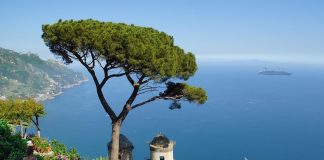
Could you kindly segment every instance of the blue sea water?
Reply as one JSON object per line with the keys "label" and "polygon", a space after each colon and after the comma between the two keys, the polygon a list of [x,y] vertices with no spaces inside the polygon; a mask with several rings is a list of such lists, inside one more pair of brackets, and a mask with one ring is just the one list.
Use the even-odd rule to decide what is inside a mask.
{"label": "blue sea water", "polygon": [[[276,64],[254,61],[246,61],[244,62],[199,62],[199,69],[194,77],[187,82],[193,85],[200,86],[206,89],[209,98],[206,104],[202,105],[183,103],[183,108],[179,110],[168,110],[169,102],[161,101],[149,104],[131,112],[124,123],[122,131],[132,142],[135,147],[133,152],[135,160],[149,158],[149,148],[148,143],[160,131],[176,142],[174,154],[176,160],[239,160],[246,156],[249,160],[303,160],[307,159],[318,160],[324,159],[324,67],[312,65]],[[106,145],[110,138],[110,121],[100,104],[97,98],[93,82],[89,78],[89,81],[77,87],[67,90],[61,95],[45,102],[47,116],[41,120],[42,135],[51,139],[57,139],[70,147],[75,146],[84,157],[94,157],[108,154]],[[114,80],[110,86],[105,90],[109,102],[117,111],[121,107],[124,101],[130,93],[130,85],[124,80]],[[292,73],[292,76],[263,76],[256,74],[263,66],[279,66]]]}

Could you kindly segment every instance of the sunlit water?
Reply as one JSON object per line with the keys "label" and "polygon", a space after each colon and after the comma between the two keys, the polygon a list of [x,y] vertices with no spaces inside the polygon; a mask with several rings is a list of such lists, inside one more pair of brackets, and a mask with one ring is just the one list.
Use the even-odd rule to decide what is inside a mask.
{"label": "sunlit water", "polygon": [[[179,110],[168,110],[169,102],[161,101],[149,104],[131,112],[124,123],[122,131],[132,141],[135,148],[133,152],[135,160],[149,158],[149,148],[148,143],[159,132],[166,134],[169,138],[176,141],[174,152],[176,160],[215,160],[238,160],[246,157],[250,160],[287,160],[324,159],[324,67],[319,66],[276,64],[270,64],[250,61],[252,62],[222,62],[211,64],[201,63],[198,71],[194,78],[190,79],[188,83],[205,88],[209,97],[208,102],[204,105],[199,105],[183,103],[183,108]],[[76,147],[84,157],[94,157],[107,154],[106,144],[110,138],[110,122],[98,100],[93,83],[91,80],[77,87],[67,90],[61,95],[54,99],[45,102],[47,114],[45,118],[41,119],[42,135],[51,139],[57,139],[71,147]],[[110,104],[116,108],[121,107],[125,99],[129,96],[131,86],[124,80],[116,80],[105,91]],[[261,68],[269,65],[282,67],[294,74],[291,76],[263,76],[256,74]]]}

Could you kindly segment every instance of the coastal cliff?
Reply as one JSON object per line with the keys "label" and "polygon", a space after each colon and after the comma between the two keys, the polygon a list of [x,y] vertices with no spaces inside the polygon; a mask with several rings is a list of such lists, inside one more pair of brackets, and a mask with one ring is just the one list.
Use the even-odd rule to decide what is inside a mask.
{"label": "coastal cliff", "polygon": [[14,51],[6,49],[0,47],[0,97],[5,98],[14,97],[12,98],[18,97],[23,98],[32,97],[39,101],[43,101],[47,99],[51,99],[58,95],[62,93],[62,90],[66,88],[70,88],[74,86],[79,85],[83,82],[87,81],[87,79],[82,73],[74,71],[66,67],[59,62],[52,60],[42,60],[37,54],[31,53],[24,54],[18,53]]}

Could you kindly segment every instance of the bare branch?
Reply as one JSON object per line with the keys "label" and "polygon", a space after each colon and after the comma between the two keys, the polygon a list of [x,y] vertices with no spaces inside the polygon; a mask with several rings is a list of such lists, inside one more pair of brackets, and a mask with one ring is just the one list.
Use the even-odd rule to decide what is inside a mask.
{"label": "bare branch", "polygon": [[142,84],[139,89],[141,90],[142,89],[149,85],[149,83],[144,83],[146,84]]}
{"label": "bare branch", "polygon": [[101,90],[109,78],[108,77],[108,68],[107,70],[108,63],[106,63],[106,64],[103,68],[101,64],[100,62],[99,64],[103,69],[104,75],[104,77],[99,86],[101,88]]}
{"label": "bare branch", "polygon": [[144,86],[146,87],[142,87],[138,90],[140,91],[151,90],[156,90],[160,88],[164,88],[166,87],[158,86],[153,87],[151,86]]}
{"label": "bare branch", "polygon": [[139,79],[137,83],[139,85],[143,84],[143,81],[145,77],[145,75],[142,75]]}
{"label": "bare branch", "polygon": [[99,88],[102,89],[105,84],[108,80],[109,78],[105,76],[101,83],[99,84]]}
{"label": "bare branch", "polygon": [[[137,82],[136,84],[133,79],[131,77],[129,73],[126,73],[126,76],[130,83],[133,84],[133,91],[132,93],[126,102],[121,113],[119,115],[117,119],[121,121],[125,121],[124,120],[127,116],[130,110],[132,109],[131,106],[137,96],[139,91],[140,85],[145,77],[144,75],[141,76]],[[126,72],[128,72],[127,69]]]}
{"label": "bare branch", "polygon": [[139,89],[139,93],[137,95],[143,94],[149,92],[153,92],[160,91],[157,89],[161,87],[156,87],[146,86],[146,87]]}
{"label": "bare branch", "polygon": [[107,59],[106,62],[105,66],[103,66],[101,62],[100,63],[98,59],[98,64],[100,65],[103,70],[104,74],[104,77],[99,86],[101,87],[99,88],[103,88],[103,87],[110,78],[116,77],[120,77],[126,75],[126,72],[122,73],[122,71],[121,71],[118,73],[109,75],[108,72],[110,72],[108,71],[114,69],[119,68],[118,66],[114,66],[111,61],[110,64]]}
{"label": "bare branch", "polygon": [[92,61],[90,64],[91,64],[91,65],[92,70],[95,66],[95,62],[97,59],[92,51],[90,49],[90,53]]}
{"label": "bare branch", "polygon": [[139,103],[132,106],[131,109],[134,109],[141,106],[154,101],[157,100],[161,99],[168,100],[178,100],[182,98],[183,96],[184,95],[179,95],[174,97],[166,96],[155,96],[145,101]]}
{"label": "bare branch", "polygon": [[129,73],[119,73],[117,74],[113,74],[108,76],[108,78],[119,77],[123,76]]}
{"label": "bare branch", "polygon": [[162,97],[163,99],[168,100],[178,100],[184,97],[184,95],[178,95],[173,97],[171,96],[166,96]]}
{"label": "bare branch", "polygon": [[145,101],[139,103],[132,106],[131,109],[134,109],[148,103],[162,98],[161,96],[155,96]]}
{"label": "bare branch", "polygon": [[147,91],[142,91],[137,94],[138,95],[144,94],[150,92],[157,92],[159,90],[145,90]]}
{"label": "bare branch", "polygon": [[143,80],[142,84],[148,83],[148,82],[152,80],[152,78],[147,78],[149,79]]}
{"label": "bare branch", "polygon": [[145,87],[147,88],[143,88],[138,91],[159,91],[157,89],[159,88],[157,87]]}
{"label": "bare branch", "polygon": [[127,73],[126,76],[131,85],[134,86],[135,82],[132,77],[131,77],[129,73]]}
{"label": "bare branch", "polygon": [[32,117],[31,119],[33,123],[36,127],[39,131],[40,129],[38,125]]}
{"label": "bare branch", "polygon": [[104,67],[101,62],[99,61],[101,60],[97,60],[97,61],[99,65],[102,69],[107,68],[109,65],[109,63],[106,63]]}
{"label": "bare branch", "polygon": [[117,118],[116,114],[114,112],[108,103],[106,99],[103,94],[102,89],[100,86],[99,82],[93,69],[89,66],[88,66],[86,62],[82,61],[82,57],[77,53],[73,53],[84,67],[86,68],[92,77],[95,83],[97,91],[97,94],[103,107],[110,117],[112,121],[115,121]]}

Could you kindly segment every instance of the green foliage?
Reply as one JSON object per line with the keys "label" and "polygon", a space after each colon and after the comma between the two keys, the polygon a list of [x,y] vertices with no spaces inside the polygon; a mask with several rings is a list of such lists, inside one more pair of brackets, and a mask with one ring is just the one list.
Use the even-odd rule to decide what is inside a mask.
{"label": "green foliage", "polygon": [[[59,57],[67,64],[78,61],[89,71],[96,85],[98,96],[102,105],[114,123],[124,121],[129,111],[140,106],[158,99],[175,100],[184,100],[201,104],[205,103],[207,96],[203,89],[190,86],[184,83],[179,83],[167,82],[173,79],[187,80],[189,77],[193,76],[197,69],[194,54],[187,52],[174,44],[173,37],[163,32],[158,31],[152,28],[129,25],[121,23],[103,22],[89,19],[76,21],[72,20],[63,21],[59,19],[58,23],[42,25],[42,37],[45,43],[54,54]],[[134,89],[122,111],[119,115],[116,115],[104,97],[102,90],[109,78],[125,76]],[[156,88],[150,85],[160,85],[166,82],[167,90],[159,95],[137,104],[132,105],[138,95],[148,92],[152,92]],[[104,79],[100,82],[96,74],[96,66],[100,66],[104,74]],[[118,148],[114,147],[114,151],[113,155],[116,156]],[[113,74],[117,69],[120,73]]]}
{"label": "green foliage", "polygon": [[184,99],[190,102],[194,102],[196,103],[203,104],[206,102],[207,98],[206,92],[201,88],[199,86],[198,88],[196,87],[190,86],[184,83],[179,83],[170,82],[166,83],[167,88],[164,92],[160,94],[163,97],[174,97],[179,100],[182,99]]}
{"label": "green foliage", "polygon": [[156,80],[167,78],[175,77],[183,79],[187,79],[194,74],[197,68],[194,55],[191,53],[187,53],[182,49],[174,44],[173,37],[152,28],[129,25],[121,23],[101,22],[89,19],[87,20],[71,21],[63,21],[59,20],[57,23],[50,25],[43,25],[42,29],[43,33],[42,37],[52,52],[63,59],[65,63],[69,64],[81,57],[85,56],[88,57],[93,56],[122,68],[134,73],[139,73]]}
{"label": "green foliage", "polygon": [[73,160],[75,160],[79,159],[80,155],[78,152],[76,148],[71,148],[68,152],[68,157]]}
{"label": "green foliage", "polygon": [[25,99],[27,100],[21,99],[10,99],[8,100],[0,100],[0,110],[1,110],[0,114],[0,118],[8,120],[11,124],[14,124],[19,125],[21,121],[29,123],[31,122],[34,116],[43,117],[45,114],[44,106],[40,103],[37,102],[33,99]]}
{"label": "green foliage", "polygon": [[0,119],[0,159],[11,159],[18,160],[22,159],[25,155],[27,153],[25,153],[27,145],[26,141],[22,139],[21,138],[19,135],[13,135],[11,134],[11,130],[9,126],[7,121],[3,120]]}
{"label": "green foliage", "polygon": [[10,160],[21,160],[24,156],[25,158],[26,154],[24,150],[18,149],[13,149],[9,155],[7,159]]}
{"label": "green foliage", "polygon": [[37,160],[45,160],[45,157],[38,155],[35,156]]}
{"label": "green foliage", "polygon": [[60,154],[62,155],[67,154],[67,150],[68,151],[66,146],[64,144],[60,143],[56,140],[51,140],[50,144],[51,144],[53,152],[58,155]]}
{"label": "green foliage", "polygon": [[94,159],[95,160],[110,160],[108,159],[110,158],[101,156]]}
{"label": "green foliage", "polygon": [[3,101],[5,100],[0,101],[0,108],[2,112],[0,113],[0,117],[1,119],[5,119],[9,121],[9,123],[18,125],[20,122],[21,121],[27,120],[27,116],[25,114],[24,107],[23,109],[20,105],[20,102],[17,100],[12,99]]}
{"label": "green foliage", "polygon": [[51,146],[47,139],[44,138],[34,137],[33,136],[32,141],[35,147],[42,149],[43,149],[47,148]]}
{"label": "green foliage", "polygon": [[69,149],[63,144],[56,140],[54,140],[48,141],[47,139],[43,138],[34,137],[32,140],[34,144],[37,148],[46,148],[50,146],[53,152],[54,152],[54,156],[52,157],[41,157],[42,159],[51,160],[61,160],[65,159],[70,160],[78,160],[80,156],[80,155],[77,150],[78,149],[73,148]]}
{"label": "green foliage", "polygon": [[[129,25],[121,23],[103,22],[89,19],[87,20],[81,20],[77,21],[71,20],[64,21],[60,20],[56,23],[51,25],[47,24],[42,26],[43,33],[42,37],[46,44],[54,54],[62,58],[65,63],[69,64],[75,60],[80,61],[91,73],[95,63],[100,64],[105,61],[107,65],[123,70],[131,75],[142,76],[159,83],[163,83],[173,78],[186,80],[196,72],[197,68],[194,55],[189,52],[187,53],[182,49],[174,44],[173,37],[152,28]],[[175,86],[167,85],[168,89],[166,92],[178,92],[167,96],[178,96],[172,98],[180,99],[180,97],[191,102],[202,104],[207,100],[207,96],[204,90],[200,88],[193,87],[183,83],[177,83]],[[106,69],[105,73],[108,74]]]}
{"label": "green foliage", "polygon": [[195,87],[187,85],[185,85],[185,87],[183,91],[184,93],[185,98],[190,102],[195,102],[200,104],[204,104],[207,100],[207,98],[208,98],[206,93],[205,90],[200,87]]}
{"label": "green foliage", "polygon": [[50,144],[52,148],[52,150],[55,154],[55,157],[62,157],[66,156],[71,160],[75,160],[79,159],[80,155],[77,150],[77,149],[74,148],[68,149],[67,148],[64,144],[61,143],[56,140],[52,140],[51,142],[50,140]]}

